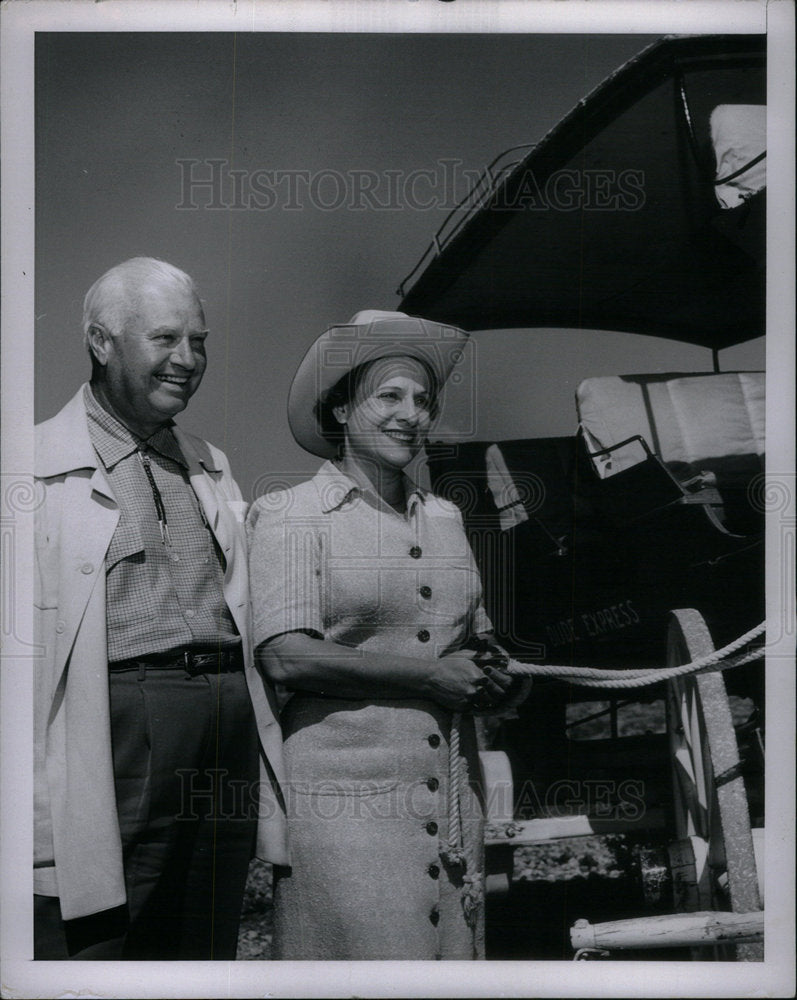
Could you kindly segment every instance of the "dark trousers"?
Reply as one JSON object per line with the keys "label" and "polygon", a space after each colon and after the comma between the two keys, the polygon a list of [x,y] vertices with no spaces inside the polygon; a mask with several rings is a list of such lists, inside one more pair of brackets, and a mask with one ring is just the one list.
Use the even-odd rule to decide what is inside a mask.
{"label": "dark trousers", "polygon": [[116,796],[124,856],[127,904],[124,908],[63,923],[56,901],[36,897],[36,958],[234,959],[244,888],[256,834],[258,761],[256,728],[243,672],[190,676],[181,670],[133,670],[111,674],[111,718]]}

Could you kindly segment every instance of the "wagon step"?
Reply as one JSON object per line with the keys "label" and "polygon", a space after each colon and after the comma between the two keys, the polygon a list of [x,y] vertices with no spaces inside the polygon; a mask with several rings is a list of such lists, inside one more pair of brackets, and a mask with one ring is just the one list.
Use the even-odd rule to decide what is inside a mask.
{"label": "wagon step", "polygon": [[503,751],[480,751],[479,755],[485,793],[486,813],[485,846],[496,848],[514,848],[562,838],[646,831],[665,828],[666,824],[665,812],[661,807],[647,806],[640,800],[629,802],[626,814],[617,808],[607,810],[609,814],[581,813],[546,816],[523,820],[514,818],[515,794],[509,757]]}
{"label": "wagon step", "polygon": [[577,953],[576,958],[587,957],[577,954],[584,950],[591,952],[609,952],[613,950],[623,950],[711,946],[721,944],[764,941],[764,910],[747,913],[736,913],[721,911],[706,911],[683,914],[670,914],[620,920],[594,924],[584,919],[577,920],[570,931],[571,945]]}
{"label": "wagon step", "polygon": [[485,846],[510,845],[514,847],[526,846],[557,839],[584,836],[637,832],[664,828],[666,824],[664,811],[658,807],[645,810],[644,818],[604,817],[582,814],[498,822],[488,822],[485,839]]}

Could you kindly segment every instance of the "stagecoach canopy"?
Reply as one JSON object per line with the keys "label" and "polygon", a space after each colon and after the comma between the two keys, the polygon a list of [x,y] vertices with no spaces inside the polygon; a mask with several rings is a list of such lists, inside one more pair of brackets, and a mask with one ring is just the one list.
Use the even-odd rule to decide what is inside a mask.
{"label": "stagecoach canopy", "polygon": [[460,209],[452,213],[415,269],[400,285],[401,311],[469,329],[552,327],[626,331],[666,337],[719,350],[765,333],[765,212],[766,122],[765,35],[665,37],[615,72],[533,147],[519,147],[497,158]]}

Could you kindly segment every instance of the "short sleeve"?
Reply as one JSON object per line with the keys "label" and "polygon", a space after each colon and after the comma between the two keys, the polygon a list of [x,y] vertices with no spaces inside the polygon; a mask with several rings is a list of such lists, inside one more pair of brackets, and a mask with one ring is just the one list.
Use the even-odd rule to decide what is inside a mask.
{"label": "short sleeve", "polygon": [[252,507],[247,522],[247,535],[249,547],[249,567],[254,647],[277,635],[298,630],[324,634],[321,586],[321,537],[314,519],[296,513],[296,505],[290,501],[290,492],[263,496]]}
{"label": "short sleeve", "polygon": [[[473,571],[478,582],[479,601],[472,613],[469,634],[474,635],[493,631],[493,625],[484,606],[482,595],[481,575],[469,542],[466,542]],[[456,514],[457,519],[463,538],[467,539],[463,517],[457,505],[451,504]]]}
{"label": "short sleeve", "polygon": [[471,633],[475,635],[493,631],[493,625],[482,602],[480,602],[473,615],[473,621],[471,629]]}

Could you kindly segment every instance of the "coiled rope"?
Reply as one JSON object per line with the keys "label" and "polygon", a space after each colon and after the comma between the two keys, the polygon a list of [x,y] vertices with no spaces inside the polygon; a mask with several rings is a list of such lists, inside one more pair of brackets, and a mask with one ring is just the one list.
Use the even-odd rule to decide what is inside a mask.
{"label": "coiled rope", "polygon": [[[735,657],[736,652],[764,634],[766,627],[765,621],[720,649],[689,663],[665,668],[626,668],[608,669],[542,664],[529,664],[510,659],[505,670],[511,675],[519,677],[549,677],[582,687],[610,689],[640,688],[687,675],[728,670],[764,657],[764,650],[759,647]],[[461,811],[461,794],[468,781],[467,764],[461,753],[460,736],[462,713],[453,713],[449,746],[448,814],[447,839],[439,854],[446,865],[463,866],[463,886],[462,903],[466,923],[475,930],[479,909],[483,904],[483,873],[476,870],[473,846],[469,839],[464,836]]]}

